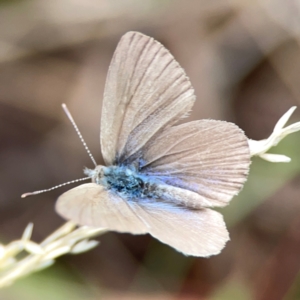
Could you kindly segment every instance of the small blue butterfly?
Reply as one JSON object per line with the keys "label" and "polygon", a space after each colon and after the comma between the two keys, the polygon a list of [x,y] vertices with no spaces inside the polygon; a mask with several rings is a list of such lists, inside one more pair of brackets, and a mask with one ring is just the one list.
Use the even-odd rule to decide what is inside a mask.
{"label": "small blue butterfly", "polygon": [[250,162],[250,153],[246,135],[235,125],[224,121],[202,120],[176,125],[178,121],[188,115],[195,101],[194,91],[184,71],[169,52],[157,41],[140,33],[128,32],[122,38],[114,54],[109,70],[105,88],[102,111],[100,140],[105,166],[98,165],[93,169],[85,169],[85,174],[91,179],[92,183],[83,184],[66,192],[57,199],[56,210],[61,216],[78,224],[105,228],[109,230],[139,234],[147,233],[187,255],[201,256],[205,257],[219,253],[229,239],[229,237],[222,215],[209,208],[224,206],[239,192],[247,178]]}

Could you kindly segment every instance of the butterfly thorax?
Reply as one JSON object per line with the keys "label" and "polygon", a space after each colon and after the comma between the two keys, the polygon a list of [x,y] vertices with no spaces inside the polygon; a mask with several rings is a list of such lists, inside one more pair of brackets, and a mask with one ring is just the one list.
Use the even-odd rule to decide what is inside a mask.
{"label": "butterfly thorax", "polygon": [[111,166],[107,167],[103,166],[97,166],[94,170],[86,169],[85,168],[84,173],[90,177],[93,182],[103,186],[108,189],[117,193],[124,197],[129,198],[157,198],[158,196],[156,191],[156,187],[155,183],[136,171],[134,167],[122,166]]}

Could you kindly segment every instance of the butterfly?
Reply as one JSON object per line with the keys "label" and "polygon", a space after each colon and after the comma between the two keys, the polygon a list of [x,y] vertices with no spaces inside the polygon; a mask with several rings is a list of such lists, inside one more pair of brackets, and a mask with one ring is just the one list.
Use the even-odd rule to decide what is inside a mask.
{"label": "butterfly", "polygon": [[190,82],[184,71],[166,48],[152,38],[137,32],[128,32],[121,38],[110,64],[105,87],[101,120],[100,139],[101,149],[105,165],[99,165],[94,169],[85,169],[85,173],[93,181],[74,188],[61,195],[56,202],[56,210],[61,216],[78,224],[106,228],[113,231],[136,234],[149,234],[186,255],[206,257],[217,254],[222,250],[229,237],[222,215],[210,208],[225,206],[239,192],[247,178],[250,162],[250,154],[247,138],[241,129],[229,122],[212,120],[200,120],[176,125],[177,122],[188,115],[195,101],[195,94]]}

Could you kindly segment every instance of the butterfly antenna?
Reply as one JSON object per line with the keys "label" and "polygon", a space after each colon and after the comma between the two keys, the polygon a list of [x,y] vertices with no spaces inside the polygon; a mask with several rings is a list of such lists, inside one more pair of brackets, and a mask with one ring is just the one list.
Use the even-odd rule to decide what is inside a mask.
{"label": "butterfly antenna", "polygon": [[73,118],[66,105],[63,102],[62,107],[67,116],[71,122],[84,147],[88,154],[95,166],[96,168],[97,166],[97,164],[89,149],[82,136]]}
{"label": "butterfly antenna", "polygon": [[21,198],[25,198],[26,197],[43,193],[54,190],[55,189],[62,187],[69,184],[75,183],[86,180],[91,179],[90,177],[84,177],[86,178],[82,178],[74,180],[61,184],[58,185],[48,189],[40,190],[32,192],[22,194],[21,197]]}

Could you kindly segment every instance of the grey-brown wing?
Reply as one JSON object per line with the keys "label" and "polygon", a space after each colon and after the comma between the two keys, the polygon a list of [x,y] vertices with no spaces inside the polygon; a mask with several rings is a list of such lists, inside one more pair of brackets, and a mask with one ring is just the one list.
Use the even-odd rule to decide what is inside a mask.
{"label": "grey-brown wing", "polygon": [[194,90],[184,71],[175,60],[168,50],[152,38],[136,32],[128,32],[121,38],[110,65],[105,87],[102,111],[100,139],[102,152],[106,164],[110,165],[114,163],[117,157],[119,163],[138,151],[156,134],[164,128],[173,124],[189,112],[195,100]]}
{"label": "grey-brown wing", "polygon": [[148,226],[149,233],[162,242],[172,247],[186,255],[205,257],[217,254],[222,250],[229,239],[229,235],[224,222],[222,215],[215,211],[209,209],[193,210],[181,207],[175,206],[171,204],[159,202],[139,202],[131,203],[131,205],[135,211],[143,220]]}
{"label": "grey-brown wing", "polygon": [[205,257],[219,253],[229,238],[222,216],[218,213],[209,209],[193,210],[173,205],[173,204],[142,199],[138,199],[127,201],[114,194],[107,191],[102,187],[93,183],[81,185],[68,191],[59,197],[56,206],[56,210],[61,216],[78,224],[105,228],[109,230],[137,234],[149,233],[160,241],[173,247],[186,255],[201,256]]}
{"label": "grey-brown wing", "polygon": [[139,218],[125,200],[113,193],[106,190],[101,186],[94,183],[90,183],[81,185],[66,192],[59,197],[56,203],[56,210],[61,216],[78,224],[96,227],[101,227],[120,232],[127,232],[135,234],[140,234],[148,232],[147,228],[143,221]]}
{"label": "grey-brown wing", "polygon": [[[200,206],[205,203],[204,198],[213,206],[224,206],[230,201],[232,197],[238,193],[246,180],[250,163],[250,153],[247,139],[243,132],[234,124],[222,121],[206,120],[200,120],[172,127],[167,129],[152,142],[147,144],[143,150],[143,160],[144,164],[141,167],[143,173],[156,178],[168,185],[195,192],[202,197]],[[194,198],[190,197],[190,200],[184,201],[188,207],[197,207]]]}

